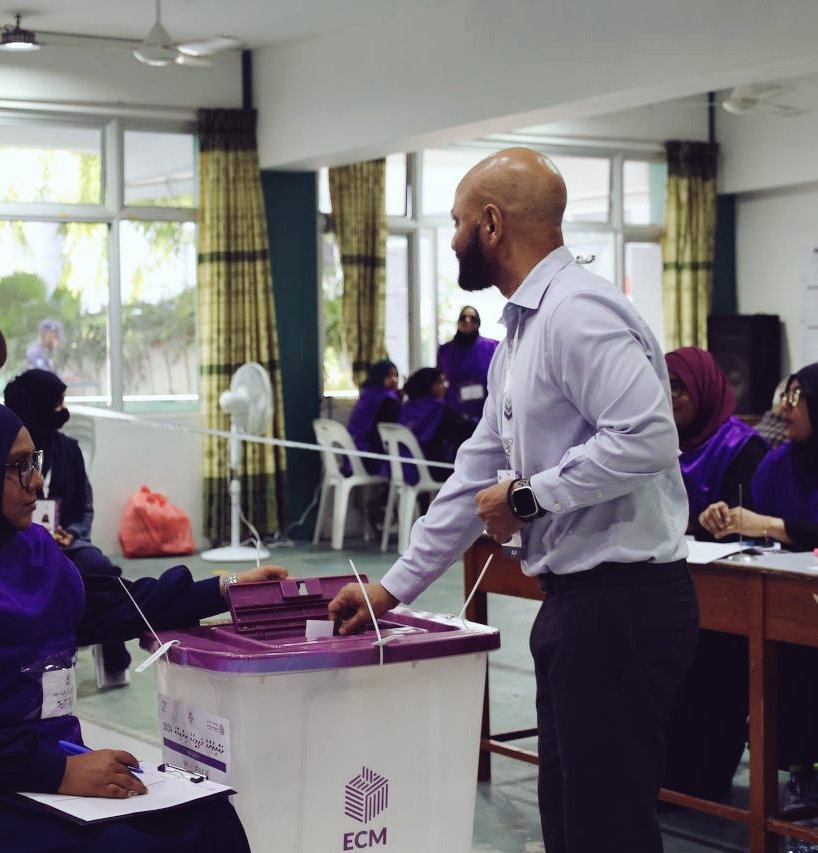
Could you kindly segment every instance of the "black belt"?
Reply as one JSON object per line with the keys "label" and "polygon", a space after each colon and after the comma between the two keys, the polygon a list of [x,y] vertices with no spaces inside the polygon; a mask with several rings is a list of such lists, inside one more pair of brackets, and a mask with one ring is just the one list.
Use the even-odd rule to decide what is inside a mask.
{"label": "black belt", "polygon": [[544,573],[537,576],[538,583],[543,591],[550,594],[565,592],[573,589],[587,587],[638,584],[663,583],[686,578],[688,574],[687,560],[664,563],[640,562],[626,563],[606,562],[588,570],[565,574]]}

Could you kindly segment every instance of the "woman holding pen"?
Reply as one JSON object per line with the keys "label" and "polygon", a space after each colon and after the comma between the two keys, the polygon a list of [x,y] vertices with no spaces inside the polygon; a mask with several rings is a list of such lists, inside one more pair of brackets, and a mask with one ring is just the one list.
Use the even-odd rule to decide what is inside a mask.
{"label": "woman holding pen", "polygon": [[[67,755],[70,746],[83,747],[80,723],[72,711],[75,697],[74,664],[77,645],[136,638],[145,625],[116,577],[82,577],[44,528],[31,522],[41,478],[42,456],[14,412],[0,405],[0,458],[3,462],[2,509],[0,516],[0,822],[5,840],[17,851],[75,850],[90,853],[165,851],[249,851],[245,835],[233,808],[226,799],[99,824],[79,825],[55,815],[31,800],[14,796],[19,791],[120,798],[147,793],[135,771],[139,760],[127,751],[106,749]],[[187,568],[178,565],[157,577],[124,582],[152,624],[161,629],[191,625],[227,609],[220,578],[194,582]],[[265,566],[232,578],[239,583],[286,576],[285,569]]]}

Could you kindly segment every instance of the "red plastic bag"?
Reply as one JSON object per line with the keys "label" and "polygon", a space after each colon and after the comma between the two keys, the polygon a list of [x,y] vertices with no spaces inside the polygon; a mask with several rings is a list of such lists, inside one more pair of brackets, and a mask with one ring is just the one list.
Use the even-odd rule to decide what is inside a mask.
{"label": "red plastic bag", "polygon": [[128,500],[119,529],[119,539],[123,555],[127,557],[141,557],[190,554],[196,551],[189,518],[183,510],[170,503],[164,495],[151,491],[148,487],[143,485],[138,492]]}

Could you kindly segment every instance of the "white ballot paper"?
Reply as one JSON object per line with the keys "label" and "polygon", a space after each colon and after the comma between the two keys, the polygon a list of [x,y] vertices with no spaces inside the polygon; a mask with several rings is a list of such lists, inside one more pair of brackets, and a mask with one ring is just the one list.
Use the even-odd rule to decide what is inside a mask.
{"label": "white ballot paper", "polygon": [[[87,823],[110,821],[138,814],[178,807],[199,800],[236,793],[233,788],[207,779],[195,782],[190,778],[202,778],[167,766],[140,762],[142,772],[140,779],[148,789],[148,794],[130,796],[125,799],[115,799],[69,795],[20,792],[20,795],[34,800],[76,822]],[[160,771],[157,766],[167,767],[166,771]]]}

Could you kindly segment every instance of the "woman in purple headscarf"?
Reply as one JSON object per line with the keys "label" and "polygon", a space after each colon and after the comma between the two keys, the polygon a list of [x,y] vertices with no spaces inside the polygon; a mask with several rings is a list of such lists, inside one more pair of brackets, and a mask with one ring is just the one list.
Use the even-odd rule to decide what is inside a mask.
{"label": "woman in purple headscarf", "polygon": [[666,359],[670,380],[674,417],[679,435],[681,453],[680,464],[689,502],[690,532],[709,540],[710,534],[700,526],[698,519],[703,510],[716,500],[738,505],[740,493],[745,507],[750,503],[750,483],[757,467],[768,451],[767,443],[748,425],[734,416],[735,396],[724,374],[710,353],[695,347],[684,347],[667,354]]}
{"label": "woman in purple headscarf", "polygon": [[447,378],[449,383],[445,398],[447,403],[460,413],[476,421],[481,418],[487,391],[487,377],[489,365],[499,342],[479,335],[480,317],[475,308],[467,305],[462,308],[458,319],[457,330],[454,339],[438,348],[437,367]]}
{"label": "woman in purple headscarf", "polygon": [[701,513],[700,522],[717,540],[740,532],[747,537],[776,539],[793,550],[811,550],[818,545],[818,435],[814,427],[818,422],[818,363],[803,368],[789,378],[782,402],[782,414],[786,421],[789,440],[770,453],[759,467],[752,481],[752,503],[754,511],[742,510],[732,501],[715,502]]}
{"label": "woman in purple headscarf", "polygon": [[[427,460],[453,463],[458,447],[475,432],[476,423],[458,412],[444,400],[447,385],[446,378],[439,369],[428,367],[419,369],[407,381],[403,389],[406,399],[401,410],[399,422],[409,428],[417,438]],[[439,481],[445,481],[450,473],[447,469],[431,467],[430,471],[433,478]],[[408,482],[417,482],[417,473],[413,470],[404,472]]]}
{"label": "woman in purple headscarf", "polygon": [[[401,407],[400,396],[397,390],[398,382],[398,369],[390,360],[383,360],[376,363],[370,368],[367,378],[362,384],[359,397],[349,417],[347,428],[359,450],[383,454],[384,449],[377,430],[378,423],[385,422],[393,423],[397,422]],[[389,465],[376,459],[362,458],[363,464],[369,473],[376,474],[387,469]]]}
{"label": "woman in purple headscarf", "polygon": [[[699,635],[696,654],[680,689],[672,716],[665,728],[667,767],[663,786],[699,797],[718,799],[728,791],[746,745],[746,720],[748,711],[747,650],[746,638],[702,629]],[[714,500],[738,501],[740,490],[745,506],[749,501],[750,483],[755,470],[767,452],[766,442],[749,426],[732,416],[736,404],[733,392],[711,353],[694,347],[685,347],[666,354],[674,413],[681,449],[680,464],[689,500],[690,520],[689,531],[709,539],[711,535],[697,524],[700,511]]]}
{"label": "woman in purple headscarf", "polygon": [[[135,853],[185,850],[218,851],[227,850],[250,851],[241,824],[227,799],[100,824],[79,825],[60,817],[34,801],[14,795],[18,791],[53,793],[122,799],[147,792],[142,780],[129,769],[139,761],[127,751],[105,749],[67,756],[59,745],[60,740],[82,745],[82,732],[74,711],[76,692],[74,669],[77,645],[137,637],[145,628],[142,619],[116,578],[93,576],[84,580],[44,527],[32,523],[37,491],[42,485],[42,457],[23,424],[9,408],[0,405],[0,457],[3,467],[0,524],[0,824],[9,849],[31,851],[77,850],[86,853]],[[124,582],[154,627],[166,629],[196,624],[199,619],[225,611],[226,604],[218,577],[194,583],[187,568],[178,565],[157,577]],[[268,567],[244,573],[238,583],[285,575],[284,570]]]}

